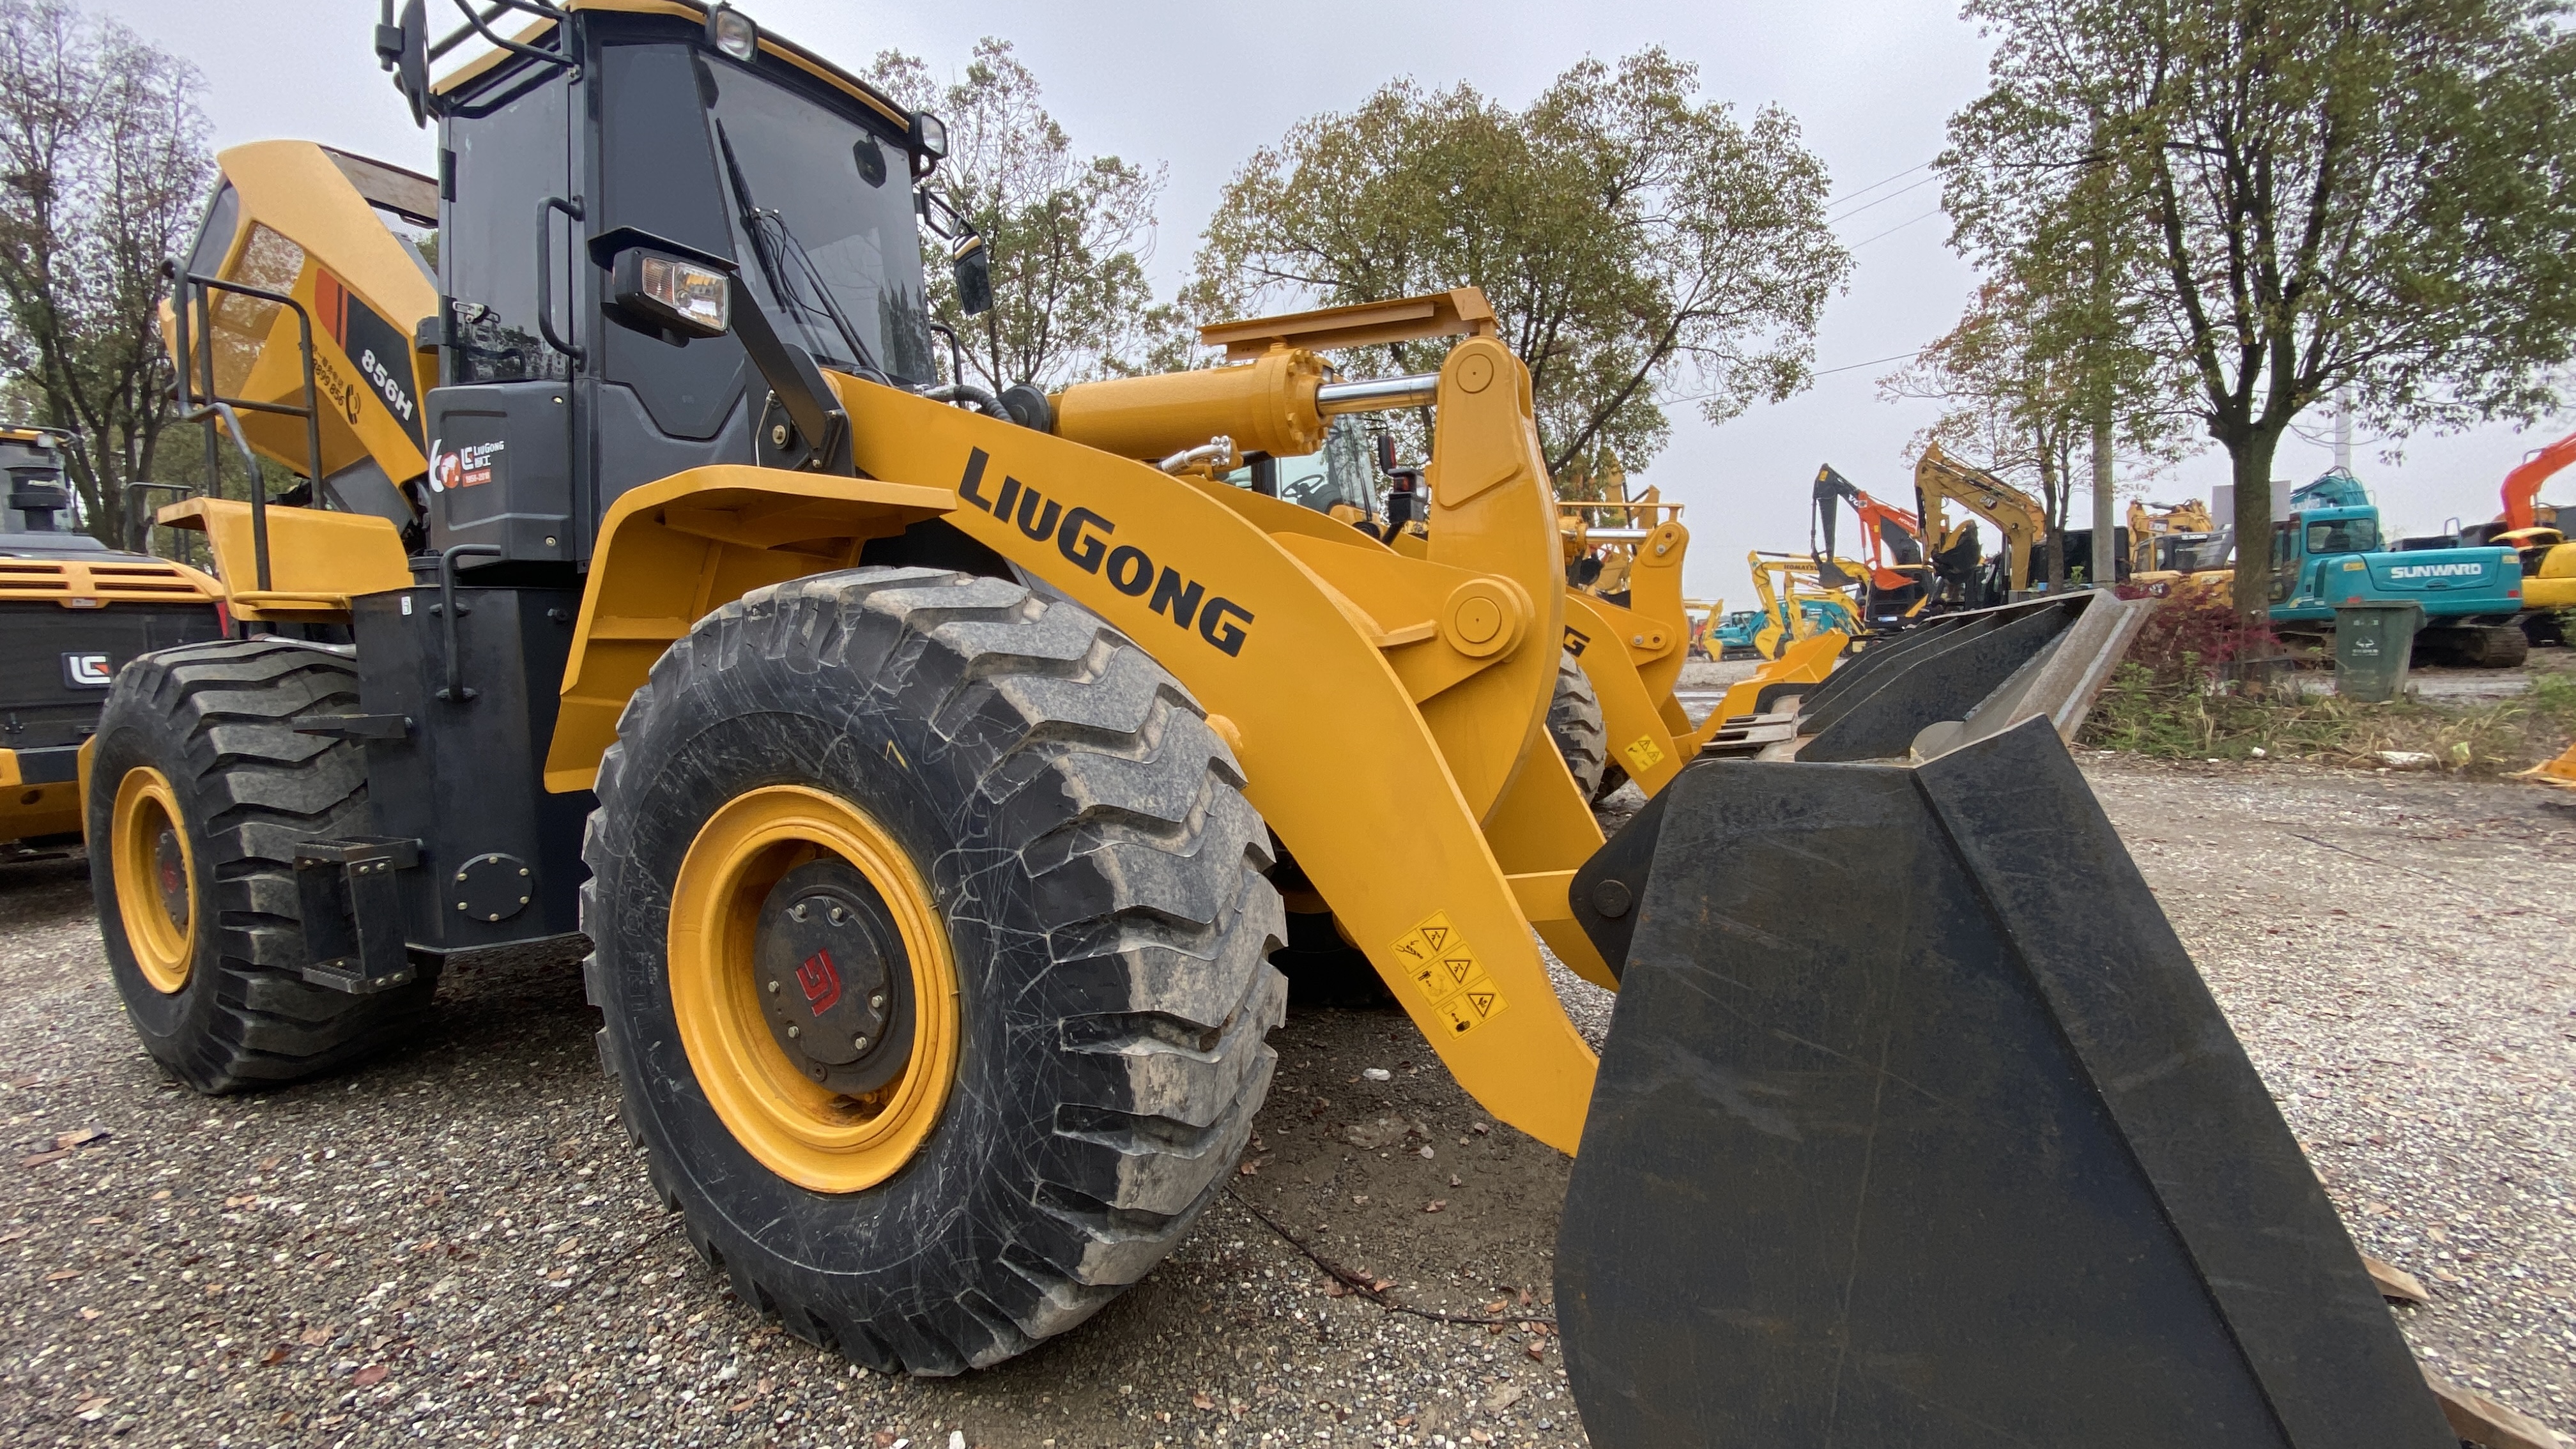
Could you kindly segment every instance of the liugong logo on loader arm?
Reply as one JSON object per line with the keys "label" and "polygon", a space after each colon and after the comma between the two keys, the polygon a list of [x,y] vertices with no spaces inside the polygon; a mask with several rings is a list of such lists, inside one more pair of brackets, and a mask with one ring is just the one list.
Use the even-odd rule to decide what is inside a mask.
{"label": "liugong logo on loader arm", "polygon": [[982,449],[971,450],[958,491],[963,499],[997,519],[1010,522],[1032,541],[1054,540],[1064,558],[1087,573],[1103,576],[1121,594],[1149,598],[1149,608],[1185,629],[1194,626],[1202,639],[1228,656],[1238,656],[1255,616],[1232,600],[1208,592],[1203,582],[1187,579],[1175,568],[1157,565],[1143,550],[1132,545],[1110,546],[1117,524],[1095,511],[1078,506],[1069,510],[1016,478],[1005,476],[995,497],[981,491],[989,458]]}

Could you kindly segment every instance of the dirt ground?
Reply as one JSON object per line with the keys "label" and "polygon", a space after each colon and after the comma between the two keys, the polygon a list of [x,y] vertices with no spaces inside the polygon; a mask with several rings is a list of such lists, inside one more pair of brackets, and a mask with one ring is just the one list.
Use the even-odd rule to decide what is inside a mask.
{"label": "dirt ground", "polygon": [[[1282,1064],[1244,1175],[1172,1260],[1088,1325],[1009,1366],[944,1382],[873,1377],[751,1321],[671,1229],[617,1128],[577,977],[563,961],[528,960],[450,975],[432,1031],[370,1068],[278,1093],[206,1102],[167,1084],[133,1043],[108,985],[78,864],[0,867],[0,1184],[0,1444],[567,1444],[927,1446],[1582,1444],[1545,1318],[1563,1159],[1480,1115],[1400,1016],[1361,1012],[1298,1013],[1275,1038]],[[2566,888],[2576,794],[2294,767],[2153,767],[2087,755],[2086,768],[2364,1246],[2424,1278],[2434,1301],[2399,1315],[2419,1353],[2505,1402],[2576,1429],[2576,966]],[[1282,1231],[1408,1306],[1503,1321],[1438,1323],[1344,1293]],[[1578,1021],[1598,1030],[1607,998],[1568,982]]]}

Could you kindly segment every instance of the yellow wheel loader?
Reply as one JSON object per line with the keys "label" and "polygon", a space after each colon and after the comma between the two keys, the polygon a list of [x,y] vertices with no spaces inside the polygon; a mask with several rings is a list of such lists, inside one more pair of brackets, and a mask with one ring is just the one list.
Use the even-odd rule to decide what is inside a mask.
{"label": "yellow wheel loader", "polygon": [[118,670],[138,655],[220,635],[214,580],[188,567],[138,553],[118,551],[69,525],[73,501],[65,480],[65,449],[78,447],[74,436],[49,427],[0,425],[0,845],[47,851],[77,847],[83,826],[77,763]]}
{"label": "yellow wheel loader", "polygon": [[[1684,636],[1649,597],[1618,616],[1568,594],[1525,368],[1454,295],[1285,320],[1238,365],[995,397],[935,376],[915,220],[936,222],[968,301],[980,300],[982,243],[936,200],[943,129],[735,10],[675,0],[512,1],[435,40],[417,0],[380,30],[381,56],[439,136],[437,297],[422,316],[389,312],[409,259],[363,237],[373,204],[329,155],[304,148],[301,192],[252,186],[262,147],[220,157],[233,191],[185,274],[173,326],[212,288],[260,285],[295,383],[260,396],[187,383],[191,408],[293,407],[340,349],[300,321],[345,294],[417,342],[355,405],[423,416],[417,546],[394,518],[333,502],[184,500],[164,515],[204,526],[237,610],[347,638],[266,633],[148,656],[118,676],[88,778],[102,928],[122,995],[152,1054],[209,1092],[295,1077],[381,1042],[450,955],[546,938],[585,939],[602,1054],[654,1185],[750,1309],[875,1368],[941,1375],[999,1362],[1077,1324],[1156,1266],[1225,1184],[1271,1078],[1283,883],[1327,909],[1472,1097],[1501,1120],[1577,1158],[1556,1261],[1569,1376],[1594,1443],[2447,1446],[2443,1421],[2311,1170],[2050,726],[2105,614],[2078,597],[1938,621],[1818,684],[1768,758],[1673,759],[1648,809],[1606,843],[1544,727],[1570,631],[1593,630],[1584,669],[1650,703]],[[1330,417],[1396,405],[1434,409],[1421,554],[1211,475],[1220,457],[1312,453]],[[1292,340],[1343,326],[1456,338],[1435,375],[1348,379]],[[1551,986],[1546,952],[1622,999],[1597,1059]],[[143,847],[175,838],[182,889],[162,892]],[[332,476],[310,434],[267,455]]]}

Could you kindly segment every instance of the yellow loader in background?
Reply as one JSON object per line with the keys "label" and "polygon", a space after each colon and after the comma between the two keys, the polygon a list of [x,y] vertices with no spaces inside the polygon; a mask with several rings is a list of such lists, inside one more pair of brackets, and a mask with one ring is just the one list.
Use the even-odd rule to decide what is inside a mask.
{"label": "yellow loader in background", "polygon": [[[312,438],[251,442],[316,485],[309,505],[191,498],[164,513],[204,527],[233,600],[280,622],[136,662],[117,678],[86,778],[100,919],[120,995],[155,1058],[206,1092],[289,1079],[361,1056],[420,1010],[451,955],[554,937],[585,940],[602,1053],[654,1185],[747,1306],[875,1368],[941,1374],[999,1362],[1077,1324],[1153,1268],[1224,1185],[1270,1081],[1283,889],[1322,905],[1481,1106],[1576,1159],[1556,1260],[1569,1378],[1594,1443],[2448,1446],[2449,1434],[2319,1184],[2068,757],[2054,725],[2111,640],[2119,612],[2091,594],[1939,619],[1832,672],[1751,758],[1701,759],[1697,732],[1657,711],[1684,647],[1675,533],[1641,541],[1627,609],[1570,592],[1525,369],[1457,293],[1236,325],[1237,366],[993,396],[937,376],[913,226],[932,218],[970,306],[989,295],[981,242],[932,191],[944,130],[734,10],[677,0],[574,0],[438,77],[418,0],[380,30],[381,55],[441,146],[437,301],[408,325],[425,447],[410,526],[318,486],[336,475]],[[295,201],[253,195],[254,148],[220,158],[235,186],[184,273],[173,329],[256,258],[297,255],[258,286],[296,323],[291,386],[226,393],[185,337],[187,403],[215,414],[318,388],[329,353],[303,330],[338,288],[391,322],[398,250],[359,241],[374,204],[327,156]],[[1220,456],[1310,453],[1337,414],[1429,405],[1435,419],[1418,552],[1211,475]],[[1544,725],[1574,633],[1608,719],[1639,721],[1653,800],[1606,843]],[[1349,335],[1456,338],[1435,375],[1343,378],[1316,351]],[[1622,999],[1598,1059],[1559,1005],[1542,949]],[[214,320],[211,353],[283,340],[274,314]],[[163,893],[137,862],[177,858],[186,889]]]}

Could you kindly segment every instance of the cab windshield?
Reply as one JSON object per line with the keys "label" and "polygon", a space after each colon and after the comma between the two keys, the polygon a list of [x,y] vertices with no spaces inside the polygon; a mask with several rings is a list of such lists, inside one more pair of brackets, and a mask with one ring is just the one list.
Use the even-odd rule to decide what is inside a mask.
{"label": "cab windshield", "polygon": [[[1379,512],[1378,491],[1380,483],[1372,455],[1370,430],[1358,415],[1335,417],[1326,435],[1324,448],[1316,453],[1274,459],[1279,498],[1324,514],[1337,504],[1347,504],[1370,516]],[[1251,486],[1251,469],[1241,467],[1224,475],[1225,481],[1241,487]]]}
{"label": "cab windshield", "polygon": [[2306,548],[2310,556],[2377,551],[2380,544],[2376,521],[2366,517],[2313,523],[2307,526]]}
{"label": "cab windshield", "polygon": [[735,213],[736,251],[748,279],[786,333],[826,365],[917,384],[935,381],[908,160],[904,149],[864,125],[747,68],[720,62],[703,66],[722,168]]}

